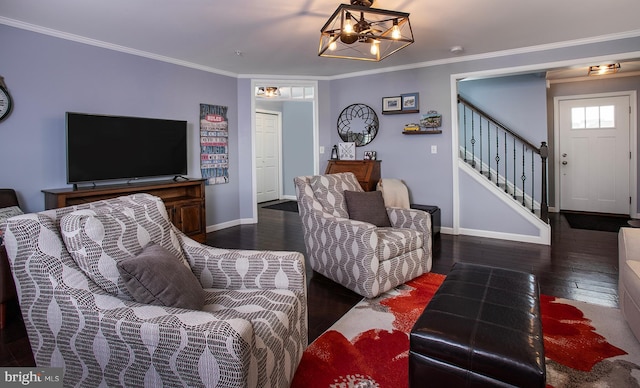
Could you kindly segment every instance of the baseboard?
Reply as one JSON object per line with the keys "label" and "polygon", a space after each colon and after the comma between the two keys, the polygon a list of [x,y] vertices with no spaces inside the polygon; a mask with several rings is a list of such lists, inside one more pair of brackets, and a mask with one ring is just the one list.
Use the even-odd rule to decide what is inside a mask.
{"label": "baseboard", "polygon": [[550,236],[545,235],[541,236],[525,235],[491,231],[470,229],[463,228],[459,228],[459,235],[465,235],[479,237],[498,239],[504,240],[538,244],[545,245],[551,245]]}

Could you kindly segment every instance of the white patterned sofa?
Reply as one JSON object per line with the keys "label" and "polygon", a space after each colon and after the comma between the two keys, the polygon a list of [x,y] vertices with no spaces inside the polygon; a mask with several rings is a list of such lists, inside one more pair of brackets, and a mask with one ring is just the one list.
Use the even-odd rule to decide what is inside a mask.
{"label": "white patterned sofa", "polygon": [[[365,297],[372,298],[401,284],[431,270],[432,258],[431,218],[428,212],[413,209],[385,208],[381,192],[364,192],[352,172],[334,174],[311,176],[303,176],[294,178],[299,211],[301,217],[307,254],[313,270]],[[388,227],[380,226],[367,222],[359,221],[354,215],[354,201],[347,201],[355,195],[355,199],[379,196],[379,201],[375,202],[357,203],[365,212],[374,212],[374,203],[381,207],[382,217],[388,217]]]}
{"label": "white patterned sofa", "polygon": [[[5,241],[31,346],[38,367],[64,367],[64,385],[82,387],[114,386],[137,387],[214,387],[288,387],[307,343],[306,283],[303,254],[293,252],[226,250],[208,247],[186,237],[169,222],[164,204],[159,198],[146,194],[134,195],[10,218],[7,223]],[[188,298],[187,304],[202,296],[203,309],[192,310],[156,302],[149,304],[139,303],[119,271],[122,264],[139,258],[145,247],[155,245],[168,252],[179,269],[165,279],[158,277],[152,280],[162,285],[159,296],[166,290],[177,289],[177,298],[183,297],[179,290],[191,287],[178,279],[185,272],[197,282],[198,298]]]}

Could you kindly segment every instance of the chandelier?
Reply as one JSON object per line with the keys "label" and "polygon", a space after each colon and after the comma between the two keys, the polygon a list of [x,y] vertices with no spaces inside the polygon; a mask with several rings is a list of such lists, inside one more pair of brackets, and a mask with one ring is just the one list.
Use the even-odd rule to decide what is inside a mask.
{"label": "chandelier", "polygon": [[414,39],[409,19],[409,13],[371,8],[374,0],[351,0],[349,4],[341,4],[321,29],[321,35],[318,55],[324,57],[354,59],[369,61],[380,61],[414,42]]}

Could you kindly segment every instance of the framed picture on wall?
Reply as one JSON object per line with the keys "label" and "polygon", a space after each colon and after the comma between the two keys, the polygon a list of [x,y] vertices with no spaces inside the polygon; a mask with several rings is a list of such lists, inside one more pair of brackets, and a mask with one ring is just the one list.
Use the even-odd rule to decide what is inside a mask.
{"label": "framed picture on wall", "polygon": [[419,94],[417,93],[410,93],[408,94],[403,94],[401,95],[402,103],[402,110],[405,111],[419,111]]}
{"label": "framed picture on wall", "polygon": [[393,97],[383,97],[382,102],[382,113],[393,112],[398,112],[402,110],[402,98],[399,96],[395,96]]}

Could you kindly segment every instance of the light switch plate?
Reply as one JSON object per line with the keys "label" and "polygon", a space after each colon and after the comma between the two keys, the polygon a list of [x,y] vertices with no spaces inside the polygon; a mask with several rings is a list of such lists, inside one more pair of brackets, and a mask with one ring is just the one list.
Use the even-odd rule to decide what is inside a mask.
{"label": "light switch plate", "polygon": [[437,154],[437,145],[432,145],[431,148],[431,153],[433,154]]}

